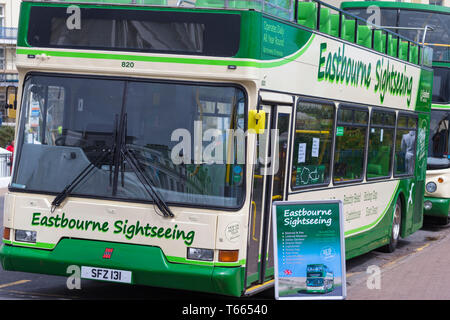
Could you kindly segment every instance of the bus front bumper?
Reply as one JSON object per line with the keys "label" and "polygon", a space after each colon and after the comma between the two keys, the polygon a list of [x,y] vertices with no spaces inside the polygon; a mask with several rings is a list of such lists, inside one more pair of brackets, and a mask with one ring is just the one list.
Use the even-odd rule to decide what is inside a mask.
{"label": "bus front bumper", "polygon": [[440,217],[444,217],[442,218],[448,217],[450,208],[450,199],[446,198],[442,198],[424,197],[424,210],[423,208],[424,215],[431,216]]}
{"label": "bus front bumper", "polygon": [[[74,271],[67,272],[69,266],[86,266],[131,271],[132,275],[131,283],[135,284],[186,290],[208,292],[234,296],[241,296],[243,291],[244,275],[244,267],[222,267],[211,265],[203,265],[180,263],[172,263],[168,261],[160,248],[156,247],[96,241],[75,239],[62,239],[53,250],[46,250],[22,247],[3,244],[0,248],[0,260],[4,270],[28,272],[63,276],[70,277]],[[114,248],[109,259],[103,258],[106,248]]]}

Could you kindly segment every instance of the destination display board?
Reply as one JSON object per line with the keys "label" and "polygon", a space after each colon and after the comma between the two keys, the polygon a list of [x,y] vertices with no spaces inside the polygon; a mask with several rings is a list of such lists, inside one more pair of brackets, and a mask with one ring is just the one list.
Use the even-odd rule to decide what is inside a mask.
{"label": "destination display board", "polygon": [[294,300],[309,299],[345,299],[346,295],[345,266],[345,248],[343,222],[342,200],[330,200],[328,201],[277,201],[273,203],[273,235],[275,260],[275,299],[290,299]]}

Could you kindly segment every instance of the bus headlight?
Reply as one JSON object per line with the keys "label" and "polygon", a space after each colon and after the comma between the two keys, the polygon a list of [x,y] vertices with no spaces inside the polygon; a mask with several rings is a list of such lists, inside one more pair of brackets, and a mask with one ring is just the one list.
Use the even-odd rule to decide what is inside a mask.
{"label": "bus headlight", "polygon": [[213,260],[214,254],[214,250],[210,249],[194,248],[189,247],[187,253],[187,258],[192,260],[211,261]]}
{"label": "bus headlight", "polygon": [[427,200],[427,201],[424,202],[424,209],[427,210],[431,210],[432,206],[432,202]]}
{"label": "bus headlight", "polygon": [[37,235],[36,231],[20,230],[16,230],[15,233],[15,240],[21,242],[37,243],[36,242],[36,235]]}
{"label": "bus headlight", "polygon": [[436,191],[437,187],[436,183],[432,182],[430,182],[426,184],[426,189],[428,193],[432,193]]}

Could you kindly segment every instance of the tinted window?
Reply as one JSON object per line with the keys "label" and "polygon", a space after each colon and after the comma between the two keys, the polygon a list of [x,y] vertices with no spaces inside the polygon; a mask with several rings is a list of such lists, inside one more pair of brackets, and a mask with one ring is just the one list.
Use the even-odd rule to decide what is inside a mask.
{"label": "tinted window", "polygon": [[431,114],[430,129],[429,141],[428,150],[428,159],[427,161],[428,169],[441,169],[450,167],[450,133],[449,129],[450,125],[450,111],[442,110],[432,110]]}
{"label": "tinted window", "polygon": [[432,94],[432,102],[437,103],[450,103],[450,68],[438,67],[434,67],[433,87]]}
{"label": "tinted window", "polygon": [[293,166],[292,171],[293,175],[292,180],[293,187],[300,186],[328,183],[330,179],[330,166],[334,116],[335,105],[316,102],[299,101],[297,104],[296,113]]}
{"label": "tinted window", "polygon": [[389,113],[384,111],[374,110],[371,116],[371,124],[369,138],[367,172],[367,178],[387,177],[391,175],[391,161],[394,144],[395,118],[395,113]]}
{"label": "tinted window", "polygon": [[240,16],[235,14],[195,13],[113,9],[80,8],[80,26],[72,25],[67,21],[71,14],[66,13],[66,7],[32,7],[31,9],[28,33],[28,41],[32,46],[45,47],[78,48],[108,50],[179,53],[218,56],[234,56],[237,52],[239,47],[240,27]]}
{"label": "tinted window", "polygon": [[[380,26],[396,26],[397,13],[397,9],[381,9],[380,12]],[[374,12],[367,8],[356,8],[354,9],[345,9],[345,11],[347,11],[355,15],[364,19],[364,20],[368,20],[374,13]],[[371,21],[372,23],[377,22],[375,21]]]}
{"label": "tinted window", "polygon": [[396,138],[395,155],[395,175],[411,175],[414,173],[415,157],[416,153],[417,127],[417,117],[412,115],[408,115],[400,114],[398,118]]}
{"label": "tinted window", "polygon": [[334,163],[334,182],[342,182],[362,179],[363,175],[363,169],[365,150],[365,145],[368,121],[368,110],[362,109],[356,109],[341,107],[338,111],[337,127],[336,132],[336,141]]}
{"label": "tinted window", "polygon": [[[394,26],[405,27],[422,28],[426,25],[432,26],[435,31],[427,31],[425,43],[433,48],[433,60],[438,61],[450,61],[450,48],[444,45],[450,44],[450,31],[448,27],[450,24],[450,14],[440,12],[420,11],[405,9],[389,9],[383,8],[380,10],[381,18],[380,26]],[[422,42],[423,35],[423,31],[419,30],[409,30],[390,28],[388,29],[417,42]],[[367,20],[373,13],[369,12],[367,8],[351,8],[345,10],[360,17]]]}
{"label": "tinted window", "polygon": [[[399,17],[399,26],[406,27],[415,27],[422,28],[426,25],[432,26],[435,31],[427,32],[425,42],[430,45],[437,44],[450,44],[450,31],[449,27],[450,23],[450,14],[431,12],[424,11],[424,12],[412,10],[400,10]],[[447,46],[432,46],[433,50],[433,60],[440,61],[450,61],[450,48]],[[423,31],[411,30],[399,30],[400,34],[421,43],[423,35]]]}

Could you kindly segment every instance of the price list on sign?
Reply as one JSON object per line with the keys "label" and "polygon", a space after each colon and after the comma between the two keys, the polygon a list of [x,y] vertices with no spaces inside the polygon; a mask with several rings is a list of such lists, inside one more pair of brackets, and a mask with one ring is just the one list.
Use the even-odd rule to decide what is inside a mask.
{"label": "price list on sign", "polygon": [[278,201],[273,203],[273,231],[275,271],[275,295],[277,299],[344,299],[346,295],[345,272],[345,252],[342,209],[342,202],[337,200],[328,201]]}

